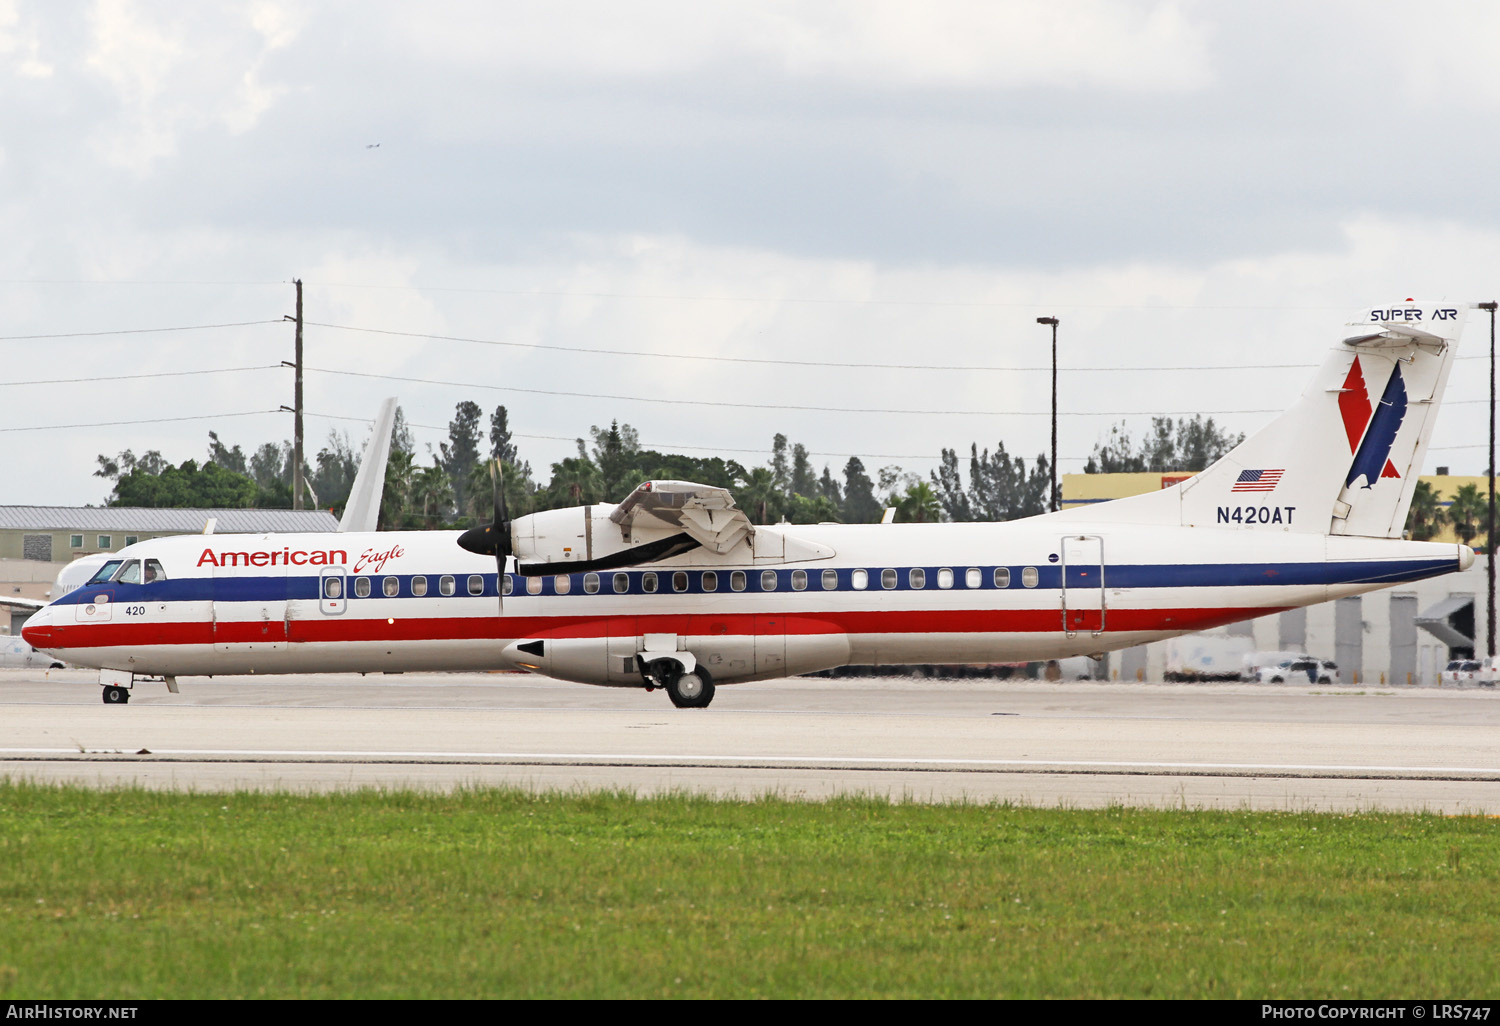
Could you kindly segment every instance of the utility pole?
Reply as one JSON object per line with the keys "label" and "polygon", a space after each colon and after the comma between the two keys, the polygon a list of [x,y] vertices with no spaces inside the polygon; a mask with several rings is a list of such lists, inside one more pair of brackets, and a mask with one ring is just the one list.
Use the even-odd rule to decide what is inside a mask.
{"label": "utility pole", "polygon": [[1051,381],[1051,431],[1050,482],[1049,505],[1051,511],[1057,511],[1060,506],[1060,496],[1057,481],[1057,414],[1058,408],[1057,385],[1057,328],[1059,321],[1057,317],[1037,317],[1037,323],[1051,326],[1051,344],[1052,348],[1051,359],[1052,374]]}
{"label": "utility pole", "polygon": [[1496,462],[1496,320],[1497,301],[1478,304],[1478,308],[1487,311],[1490,316],[1490,405],[1489,410],[1488,515],[1486,543],[1487,582],[1488,588],[1487,617],[1487,655],[1492,656],[1496,655],[1496,574],[1495,561],[1496,499],[1495,484]]}
{"label": "utility pole", "polygon": [[294,430],[292,484],[292,509],[300,510],[304,509],[303,446],[304,440],[303,423],[303,282],[299,279],[293,279],[296,291],[295,316],[284,316],[284,320],[293,320],[295,324],[295,362],[282,361],[283,366],[291,366],[294,370],[294,405],[290,410],[294,415]]}

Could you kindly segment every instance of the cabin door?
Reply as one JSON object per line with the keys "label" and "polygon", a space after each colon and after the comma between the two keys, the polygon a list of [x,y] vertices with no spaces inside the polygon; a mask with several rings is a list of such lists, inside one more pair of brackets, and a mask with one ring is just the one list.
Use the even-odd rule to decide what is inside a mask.
{"label": "cabin door", "polygon": [[1062,571],[1063,577],[1062,598],[1064,629],[1070,635],[1080,632],[1098,633],[1103,631],[1105,618],[1104,567],[1102,556],[1102,539],[1097,536],[1067,536],[1062,539]]}

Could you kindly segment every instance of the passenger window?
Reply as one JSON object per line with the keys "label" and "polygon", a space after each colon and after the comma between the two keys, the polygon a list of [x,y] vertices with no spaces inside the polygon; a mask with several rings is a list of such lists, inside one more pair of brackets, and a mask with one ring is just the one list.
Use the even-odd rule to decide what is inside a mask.
{"label": "passenger window", "polygon": [[888,590],[896,588],[898,581],[898,572],[894,569],[888,568],[881,571],[881,587]]}
{"label": "passenger window", "polygon": [[541,595],[543,588],[543,578],[539,577],[526,577],[526,592],[530,595]]}
{"label": "passenger window", "polygon": [[776,591],[777,586],[777,573],[773,570],[767,570],[762,572],[761,581],[761,591],[766,592]]}
{"label": "passenger window", "polygon": [[1008,588],[1010,585],[1010,573],[1009,568],[995,568],[993,575],[994,585],[997,588]]}
{"label": "passenger window", "polygon": [[672,581],[673,591],[679,593],[688,591],[688,574],[680,571],[673,574]]}
{"label": "passenger window", "polygon": [[371,593],[371,588],[370,579],[366,577],[360,577],[355,579],[354,590],[355,596],[361,598],[368,597]]}
{"label": "passenger window", "polygon": [[[467,583],[467,588],[468,592],[472,597],[484,594],[484,581],[483,576],[475,574],[468,576]],[[509,582],[508,575],[506,579],[508,586]]]}
{"label": "passenger window", "polygon": [[145,568],[144,583],[152,583],[168,579],[158,559],[147,559],[145,562]]}
{"label": "passenger window", "polygon": [[382,582],[382,590],[385,597],[397,597],[399,594],[399,578],[392,576],[386,576]]}
{"label": "passenger window", "polygon": [[913,568],[909,571],[908,582],[911,589],[924,589],[926,580],[925,577],[925,569],[921,568]]}
{"label": "passenger window", "polygon": [[1022,583],[1025,588],[1033,588],[1037,586],[1039,581],[1039,575],[1037,567],[1025,567],[1022,571]]}
{"label": "passenger window", "polygon": [[706,593],[711,593],[717,590],[717,572],[708,571],[703,573],[701,579],[702,590]]}
{"label": "passenger window", "polygon": [[114,560],[105,563],[95,575],[89,580],[88,584],[105,583],[111,580],[122,565],[122,561]]}
{"label": "passenger window", "polygon": [[455,578],[451,575],[444,575],[440,577],[439,586],[439,594],[442,596],[453,596],[456,591],[456,583]]}
{"label": "passenger window", "polygon": [[[502,596],[509,596],[514,592],[515,584],[515,578],[511,575],[507,574],[502,577],[500,582],[501,592]],[[481,594],[482,592],[473,592],[471,583],[471,594]]]}
{"label": "passenger window", "polygon": [[982,584],[982,571],[978,568],[968,568],[965,573],[965,585],[967,588],[974,589],[980,588]]}
{"label": "passenger window", "polygon": [[952,569],[948,568],[941,568],[938,572],[938,577],[937,581],[939,589],[952,589],[954,582],[954,574]]}
{"label": "passenger window", "polygon": [[732,591],[739,592],[745,591],[747,584],[747,577],[745,572],[737,570],[732,572],[730,582]]}
{"label": "passenger window", "polygon": [[425,576],[414,576],[411,580],[411,591],[413,596],[418,597],[424,597],[427,593],[427,581]]}
{"label": "passenger window", "polygon": [[831,569],[825,569],[821,575],[821,589],[830,591],[838,589],[838,574],[837,570]]}
{"label": "passenger window", "polygon": [[657,575],[653,572],[645,572],[642,576],[642,590],[649,594],[657,592]]}
{"label": "passenger window", "polygon": [[335,576],[324,577],[323,592],[324,597],[328,599],[338,599],[342,597],[343,593],[343,581],[341,577]]}
{"label": "passenger window", "polygon": [[570,593],[571,589],[571,580],[570,575],[562,574],[554,577],[554,592],[558,595],[566,595]]}
{"label": "passenger window", "polygon": [[791,585],[794,591],[801,591],[806,589],[807,585],[807,576],[806,571],[800,569],[792,571],[791,578]]}
{"label": "passenger window", "polygon": [[868,572],[864,569],[855,569],[851,574],[851,584],[854,590],[865,590],[868,585]]}
{"label": "passenger window", "polygon": [[598,593],[600,586],[600,579],[598,574],[593,572],[585,574],[583,584],[585,593],[592,595]]}
{"label": "passenger window", "polygon": [[613,588],[615,593],[620,594],[624,594],[628,592],[629,588],[629,575],[626,573],[616,573],[613,578]]}
{"label": "passenger window", "polygon": [[116,578],[117,583],[128,584],[141,584],[141,565],[139,560],[129,560],[125,564]]}

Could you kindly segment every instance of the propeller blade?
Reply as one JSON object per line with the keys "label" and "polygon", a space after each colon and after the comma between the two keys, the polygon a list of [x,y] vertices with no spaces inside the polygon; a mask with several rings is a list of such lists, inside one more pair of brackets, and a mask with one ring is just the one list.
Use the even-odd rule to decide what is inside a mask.
{"label": "propeller blade", "polygon": [[502,616],[506,565],[506,558],[513,554],[511,534],[511,522],[507,514],[504,493],[503,464],[497,459],[490,464],[489,471],[491,476],[494,519],[490,525],[473,528],[460,535],[457,543],[468,552],[496,556],[497,576],[497,595]]}
{"label": "propeller blade", "polygon": [[500,460],[497,458],[491,462],[489,469],[492,485],[493,527],[496,533],[497,595],[499,614],[503,616],[504,585],[507,579],[505,561],[511,550],[510,521],[505,514],[503,466]]}

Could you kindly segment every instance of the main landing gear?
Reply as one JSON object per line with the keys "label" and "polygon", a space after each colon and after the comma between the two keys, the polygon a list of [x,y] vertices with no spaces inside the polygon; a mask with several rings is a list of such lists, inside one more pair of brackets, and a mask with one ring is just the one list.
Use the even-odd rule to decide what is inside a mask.
{"label": "main landing gear", "polygon": [[649,686],[664,688],[673,704],[679,708],[703,708],[708,706],[713,699],[715,687],[710,674],[700,666],[686,672],[682,663],[672,658],[657,658],[645,665],[645,673]]}
{"label": "main landing gear", "polygon": [[130,693],[128,689],[116,686],[105,686],[102,690],[102,699],[105,705],[129,703]]}

